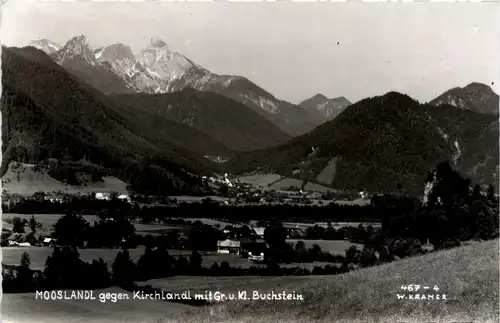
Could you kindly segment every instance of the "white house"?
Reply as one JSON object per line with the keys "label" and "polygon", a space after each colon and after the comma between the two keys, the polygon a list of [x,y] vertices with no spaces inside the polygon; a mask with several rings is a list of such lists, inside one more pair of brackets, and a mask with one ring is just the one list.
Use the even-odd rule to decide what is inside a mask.
{"label": "white house", "polygon": [[254,227],[253,229],[256,234],[260,237],[263,238],[264,236],[265,227]]}
{"label": "white house", "polygon": [[110,194],[111,193],[96,193],[95,196],[96,199],[101,200],[109,200],[111,199]]}
{"label": "white house", "polygon": [[220,253],[230,254],[229,253],[239,254],[240,248],[240,241],[230,240],[232,239],[225,239],[227,240],[218,241],[217,244],[218,249],[217,252]]}
{"label": "white house", "polygon": [[128,202],[126,203],[131,203],[131,199],[128,195],[122,194],[123,195],[119,195],[118,198],[120,200]]}
{"label": "white house", "polygon": [[426,244],[424,244],[421,246],[421,250],[425,252],[431,252],[435,249],[434,245],[429,242],[429,240],[428,238]]}

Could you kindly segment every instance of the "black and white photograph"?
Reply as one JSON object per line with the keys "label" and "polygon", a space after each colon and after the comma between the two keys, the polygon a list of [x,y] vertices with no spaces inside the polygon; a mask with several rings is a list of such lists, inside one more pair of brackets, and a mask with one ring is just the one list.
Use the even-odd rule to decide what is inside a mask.
{"label": "black and white photograph", "polygon": [[205,1],[71,1],[5,0],[1,6],[1,203],[2,217],[1,244],[2,274],[1,322],[8,323],[263,323],[271,322],[298,323],[499,323],[499,181],[500,7],[497,1],[463,2],[262,1],[258,2]]}

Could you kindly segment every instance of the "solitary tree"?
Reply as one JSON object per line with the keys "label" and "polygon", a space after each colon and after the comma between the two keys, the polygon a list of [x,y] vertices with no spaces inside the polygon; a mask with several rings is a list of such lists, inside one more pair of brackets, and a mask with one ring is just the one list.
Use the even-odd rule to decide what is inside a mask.
{"label": "solitary tree", "polygon": [[83,217],[79,216],[69,213],[64,216],[58,220],[54,226],[53,236],[57,239],[59,244],[72,247],[83,247],[89,228],[89,224]]}
{"label": "solitary tree", "polygon": [[127,249],[125,249],[117,254],[117,255],[112,266],[112,278],[114,283],[117,284],[125,282],[131,282],[135,280],[136,276],[136,266],[130,257],[130,255]]}
{"label": "solitary tree", "polygon": [[20,266],[23,269],[29,269],[31,264],[30,259],[29,253],[25,252],[21,255]]}
{"label": "solitary tree", "polygon": [[13,220],[12,225],[13,223],[13,227],[12,231],[15,233],[24,233],[25,231],[24,224],[20,217],[14,217]]}
{"label": "solitary tree", "polygon": [[35,216],[32,216],[29,221],[29,223],[28,223],[30,228],[33,233],[35,233],[37,228],[37,224],[38,224],[34,217]]}

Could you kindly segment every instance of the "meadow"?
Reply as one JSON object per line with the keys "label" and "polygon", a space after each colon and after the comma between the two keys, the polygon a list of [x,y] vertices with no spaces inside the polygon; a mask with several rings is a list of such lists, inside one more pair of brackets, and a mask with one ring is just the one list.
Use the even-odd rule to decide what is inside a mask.
{"label": "meadow", "polygon": [[[292,281],[280,286],[279,290],[294,291],[303,295],[305,301],[275,301],[229,302],[221,303],[209,308],[198,309],[174,319],[170,317],[165,318],[161,323],[204,322],[234,323],[287,322],[295,323],[304,322],[392,322],[473,322],[491,323],[499,321],[499,252],[499,240],[475,242],[470,245],[411,258],[379,266],[353,271],[345,274],[332,276],[315,276],[305,281]],[[416,284],[424,286],[438,286],[440,294],[446,294],[447,300],[420,300],[398,299],[397,294],[402,294],[401,285]]]}
{"label": "meadow", "polygon": [[302,282],[311,280],[310,276],[288,276],[274,277],[252,276],[221,277],[201,276],[193,277],[187,276],[178,276],[169,278],[155,279],[138,283],[138,285],[150,285],[155,288],[160,288],[165,291],[170,292],[177,292],[181,293],[188,290],[194,293],[201,293],[207,291],[229,293],[236,293],[239,291],[246,290],[250,293],[251,290],[259,290],[266,291],[270,286],[276,288],[293,283]]}
{"label": "meadow", "polygon": [[[19,265],[21,256],[26,251],[30,257],[31,267],[33,269],[43,270],[47,258],[52,255],[53,249],[48,247],[1,247],[2,263],[10,265]],[[218,254],[215,252],[200,252],[203,258],[202,265],[208,267],[212,266],[214,262],[221,263],[225,261],[229,262],[232,266],[240,266],[247,268],[252,265],[247,260],[237,255],[225,254]],[[102,258],[109,268],[111,268],[117,254],[122,249],[108,249],[104,248],[96,249],[91,248],[87,249],[79,249],[80,258],[84,261],[92,262],[92,260]],[[144,253],[145,249],[143,246],[139,246],[133,249],[128,249],[131,259],[136,262]],[[191,250],[183,250],[169,249],[169,254],[174,257],[180,255],[188,257],[191,255]]]}
{"label": "meadow", "polygon": [[115,303],[111,302],[102,303],[99,299],[93,300],[37,300],[34,293],[24,294],[4,294],[2,297],[2,322],[9,323],[24,323],[28,322],[47,323],[82,323],[86,322],[101,323],[111,323],[120,322],[128,323],[147,322],[155,323],[161,318],[171,314],[180,314],[192,308],[190,306],[171,302],[164,302],[161,300],[134,300],[132,293],[117,287],[102,289],[94,291],[94,295],[97,297],[98,293],[123,293],[128,295],[130,299],[126,300],[120,300]]}
{"label": "meadow", "polygon": [[[53,249],[48,247],[3,247],[0,251],[0,255],[4,264],[11,265],[19,265],[21,256],[26,251],[30,257],[31,268],[37,270],[43,270],[48,257],[52,255]],[[215,263],[220,264],[223,262],[227,262],[233,267],[249,268],[253,266],[258,267],[263,267],[264,265],[256,264],[241,256],[232,254],[219,254],[215,252],[206,252],[202,251],[202,266],[206,267],[210,267]],[[102,258],[110,270],[116,257],[120,249],[90,249],[79,249],[80,258],[84,261],[88,262],[92,262],[92,260]],[[292,263],[279,265],[282,267],[299,267],[311,270],[316,266],[324,266],[332,263],[317,262],[312,263]],[[143,255],[145,250],[143,246],[132,249],[128,249],[131,259],[136,262]],[[174,257],[180,255],[189,258],[191,255],[191,250],[183,250],[169,249],[169,254]]]}
{"label": "meadow", "polygon": [[[42,224],[42,227],[39,229],[37,231],[45,235],[51,234],[53,225],[64,215],[62,214],[27,214],[7,213],[3,213],[2,216],[2,227],[11,230],[13,225],[10,222],[16,217],[23,219],[29,220],[33,216],[35,217],[36,221]],[[173,229],[179,229],[183,227],[172,226],[157,224],[150,224],[134,223],[134,225],[138,234],[145,234],[158,235],[163,233],[167,233]],[[94,221],[98,221],[100,219],[95,215],[82,215],[83,219],[84,217],[91,225]],[[26,227],[27,231],[29,229]]]}
{"label": "meadow", "polygon": [[311,240],[291,239],[287,239],[286,242],[291,243],[294,247],[298,241],[302,241],[307,249],[312,248],[315,243],[320,247],[322,251],[331,253],[332,254],[339,254],[345,256],[345,250],[354,245],[359,249],[357,250],[363,250],[363,244],[353,243],[347,240]]}
{"label": "meadow", "polygon": [[[360,225],[366,226],[370,225],[374,227],[375,228],[379,228],[381,227],[381,223],[377,222],[333,222],[331,223],[333,228],[338,229],[344,227],[357,227]],[[313,227],[317,225],[318,226],[326,228],[328,227],[328,223],[326,222],[305,223],[293,222],[282,222],[283,226],[287,228],[299,228],[303,230],[305,230],[309,227]]]}
{"label": "meadow", "polygon": [[[201,290],[237,291],[241,290],[265,292],[276,291],[294,292],[303,296],[304,301],[229,301],[202,308],[156,300],[124,300],[113,303],[102,303],[98,300],[80,301],[45,301],[35,300],[35,294],[4,294],[2,298],[2,321],[9,323],[33,322],[50,323],[78,323],[91,321],[100,323],[121,322],[195,323],[206,322],[231,323],[289,322],[293,323],[306,322],[344,322],[436,322],[443,323],[472,321],[486,323],[498,322],[499,317],[498,306],[499,293],[498,288],[499,267],[498,262],[499,240],[481,242],[474,242],[466,246],[402,260],[380,266],[362,269],[336,276],[268,277],[192,277],[182,276],[151,280],[143,283],[170,291]],[[402,284],[438,285],[440,292],[447,295],[448,301],[398,300],[396,294],[401,293]],[[110,288],[96,292],[118,292],[129,293],[118,288]]]}
{"label": "meadow", "polygon": [[2,189],[12,194],[18,194],[24,196],[30,196],[37,192],[41,191],[47,193],[60,191],[64,193],[75,193],[108,192],[116,192],[122,194],[127,193],[127,184],[119,179],[111,176],[103,177],[103,182],[91,183],[85,186],[78,185],[69,185],[55,179],[48,175],[45,171],[37,172],[34,171],[34,165],[30,164],[21,164],[21,167],[16,170],[12,169],[15,163],[11,162],[5,175],[2,176]]}
{"label": "meadow", "polygon": [[260,187],[261,186],[266,187],[271,184],[278,181],[284,177],[278,174],[258,174],[254,175],[245,176],[237,178],[241,182],[250,184],[256,187]]}

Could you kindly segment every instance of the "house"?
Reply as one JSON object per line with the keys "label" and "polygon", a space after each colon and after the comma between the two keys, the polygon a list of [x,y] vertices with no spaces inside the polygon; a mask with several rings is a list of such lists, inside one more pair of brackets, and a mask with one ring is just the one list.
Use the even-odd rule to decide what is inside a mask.
{"label": "house", "polygon": [[96,193],[95,196],[96,199],[101,200],[110,200],[111,198],[111,197],[110,193]]}
{"label": "house", "polygon": [[435,249],[434,245],[429,242],[429,240],[428,238],[426,244],[424,244],[419,248],[423,251],[421,252],[431,252]]}
{"label": "house", "polygon": [[254,232],[260,237],[263,238],[264,236],[265,227],[253,227]]}
{"label": "house", "polygon": [[251,239],[253,238],[242,238],[240,241],[241,249],[241,253],[248,256],[248,260],[255,261],[263,261],[266,253],[269,247],[269,245],[261,238]]}
{"label": "house", "polygon": [[127,203],[131,203],[131,199],[128,195],[124,194],[122,194],[118,196],[118,199],[122,201],[126,201]]}
{"label": "house", "polygon": [[232,239],[225,239],[227,240],[218,241],[217,244],[218,250],[217,248],[217,253],[221,253],[228,254],[230,253],[235,254],[239,254],[240,250],[240,241],[230,240]]}
{"label": "house", "polygon": [[11,235],[6,238],[6,240],[9,246],[17,246],[28,247],[33,245],[37,245],[39,240],[39,235],[31,233],[12,233]]}
{"label": "house", "polygon": [[51,247],[55,246],[55,245],[57,241],[56,239],[49,237],[44,237],[42,241],[42,246]]}
{"label": "house", "polygon": [[25,238],[24,234],[20,233],[13,233],[5,239],[7,240],[9,246],[12,246],[19,245],[19,243],[24,242]]}

